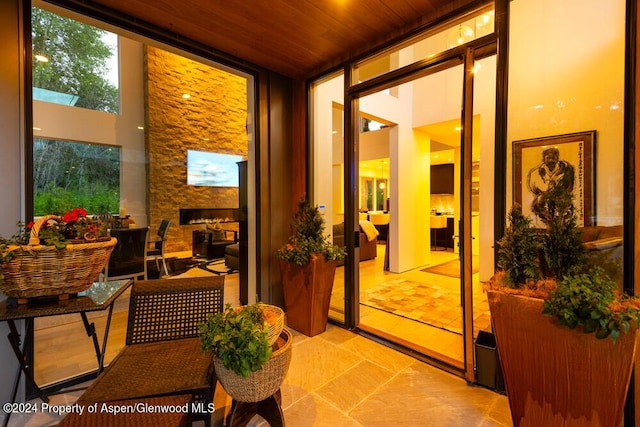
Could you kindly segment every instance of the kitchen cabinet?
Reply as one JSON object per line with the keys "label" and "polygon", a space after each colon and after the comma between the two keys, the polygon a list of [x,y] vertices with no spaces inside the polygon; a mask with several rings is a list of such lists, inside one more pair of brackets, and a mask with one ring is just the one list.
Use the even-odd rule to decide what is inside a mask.
{"label": "kitchen cabinet", "polygon": [[431,165],[431,173],[430,190],[431,194],[454,194],[454,164],[444,164],[440,165]]}

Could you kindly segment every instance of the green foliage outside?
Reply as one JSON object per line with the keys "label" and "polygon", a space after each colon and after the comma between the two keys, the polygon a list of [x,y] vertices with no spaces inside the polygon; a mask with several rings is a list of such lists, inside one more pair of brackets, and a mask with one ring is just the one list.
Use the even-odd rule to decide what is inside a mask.
{"label": "green foliage outside", "polygon": [[260,370],[265,363],[269,360],[272,350],[267,337],[267,332],[264,328],[261,308],[256,304],[247,306],[240,310],[233,309],[229,303],[223,312],[210,315],[205,323],[201,324],[199,328],[201,345],[203,350],[210,351],[217,357],[222,360],[225,367],[244,377],[248,377],[250,373]]}
{"label": "green foliage outside", "polygon": [[52,140],[36,139],[34,143],[34,216],[53,214],[59,215],[76,207],[81,207],[91,214],[118,212],[120,200],[120,147]]}
{"label": "green foliage outside", "polygon": [[[105,78],[109,68],[108,60],[113,54],[112,49],[102,40],[107,31],[38,8],[32,7],[32,46],[34,54],[43,54],[49,58],[48,62],[33,61],[33,86],[59,93],[78,96],[75,106],[113,113],[119,113],[119,90]],[[120,149],[116,147],[42,139],[34,139],[34,216],[64,213],[76,207],[83,207],[91,214],[118,212],[120,200]]]}
{"label": "green foliage outside", "polygon": [[75,106],[90,109],[114,113],[119,113],[119,100],[118,89],[105,78],[108,71],[108,60],[112,55],[111,48],[101,39],[107,32],[98,28],[34,7],[32,7],[32,45],[34,54],[43,54],[50,58],[48,62],[33,61],[33,86],[51,91],[78,96]]}
{"label": "green foliage outside", "polygon": [[294,215],[291,226],[291,233],[288,244],[276,251],[275,255],[280,259],[302,265],[306,264],[310,259],[313,254],[322,254],[326,260],[330,261],[335,260],[343,260],[346,253],[344,248],[332,244],[328,235],[324,235],[325,222],[317,207],[312,206],[308,200],[303,199],[298,202],[298,210]]}

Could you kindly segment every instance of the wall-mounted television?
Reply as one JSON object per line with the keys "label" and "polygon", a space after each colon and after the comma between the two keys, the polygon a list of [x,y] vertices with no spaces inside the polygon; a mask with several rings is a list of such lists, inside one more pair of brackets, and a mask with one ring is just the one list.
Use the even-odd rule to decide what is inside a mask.
{"label": "wall-mounted television", "polygon": [[187,150],[187,184],[194,186],[239,187],[239,174],[237,162],[243,161],[242,155],[235,155],[211,152],[192,150]]}

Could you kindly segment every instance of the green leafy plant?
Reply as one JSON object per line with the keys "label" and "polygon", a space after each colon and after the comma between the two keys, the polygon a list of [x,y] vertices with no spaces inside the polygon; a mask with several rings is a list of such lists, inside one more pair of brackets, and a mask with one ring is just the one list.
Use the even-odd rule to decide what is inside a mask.
{"label": "green leafy plant", "polygon": [[229,303],[223,312],[209,315],[208,320],[199,326],[201,346],[204,351],[211,351],[217,357],[222,360],[225,367],[244,377],[248,377],[251,372],[259,371],[269,359],[272,352],[264,325],[262,311],[258,304],[244,306],[241,310],[232,308]]}
{"label": "green leafy plant", "polygon": [[314,254],[322,254],[327,261],[335,260],[338,261],[343,260],[346,253],[344,248],[332,244],[329,236],[323,234],[325,225],[324,220],[317,207],[312,206],[309,201],[305,199],[301,199],[298,204],[298,210],[294,215],[291,226],[291,233],[288,243],[283,247],[277,250],[275,254],[277,258],[300,265],[306,264]]}
{"label": "green leafy plant", "polygon": [[563,186],[557,186],[549,190],[547,197],[547,213],[541,218],[547,227],[546,233],[544,233],[542,245],[546,267],[553,276],[559,280],[566,274],[580,273],[586,266],[586,253],[581,240],[581,232],[577,225],[577,218],[573,201],[574,195]]}
{"label": "green leafy plant", "polygon": [[602,339],[610,336],[614,343],[622,332],[626,333],[630,330],[632,321],[640,322],[640,313],[637,308],[636,301],[627,297],[618,297],[615,292],[616,284],[605,274],[603,269],[598,266],[588,272],[572,275],[567,275],[558,283],[556,288],[544,302],[543,314],[555,316],[561,324],[573,329],[581,325],[585,333],[595,333],[596,337]]}
{"label": "green leafy plant", "polygon": [[533,227],[530,219],[524,216],[520,205],[515,204],[512,208],[509,214],[509,226],[503,238],[498,241],[499,248],[498,253],[498,266],[505,271],[506,284],[511,287],[517,288],[522,286],[531,280],[538,280],[541,276],[540,266],[538,262],[538,254],[540,247],[540,240],[536,231]]}

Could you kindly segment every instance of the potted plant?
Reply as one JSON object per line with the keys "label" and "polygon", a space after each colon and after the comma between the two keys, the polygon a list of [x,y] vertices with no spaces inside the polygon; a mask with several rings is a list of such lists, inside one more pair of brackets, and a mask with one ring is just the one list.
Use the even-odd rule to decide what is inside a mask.
{"label": "potted plant", "polygon": [[272,343],[267,335],[271,329],[269,321],[274,319],[269,315],[265,315],[265,310],[270,307],[278,307],[256,304],[233,308],[228,304],[223,312],[210,315],[205,323],[200,325],[200,338],[202,349],[212,353],[216,374],[225,391],[235,400],[241,402],[259,402],[274,394],[279,388],[286,375],[290,363],[292,339],[291,333],[285,329],[281,329]]}
{"label": "potted plant", "polygon": [[338,262],[344,259],[345,253],[344,248],[334,245],[330,240],[329,236],[324,234],[325,225],[324,220],[317,207],[312,206],[308,200],[303,199],[298,202],[298,210],[294,215],[291,226],[291,235],[287,244],[274,253],[279,260],[287,321],[288,326],[308,336],[314,336],[326,330],[331,295],[336,267]]}
{"label": "potted plant", "polygon": [[535,230],[516,205],[509,214],[510,226],[499,243],[498,264],[501,270],[490,280],[487,290],[491,316],[514,425],[596,425],[617,427],[621,423],[626,393],[629,385],[635,353],[639,302],[619,294],[614,281],[598,266],[589,265],[583,251],[573,209],[566,194],[558,193],[551,203],[551,214],[546,217],[546,230]]}

